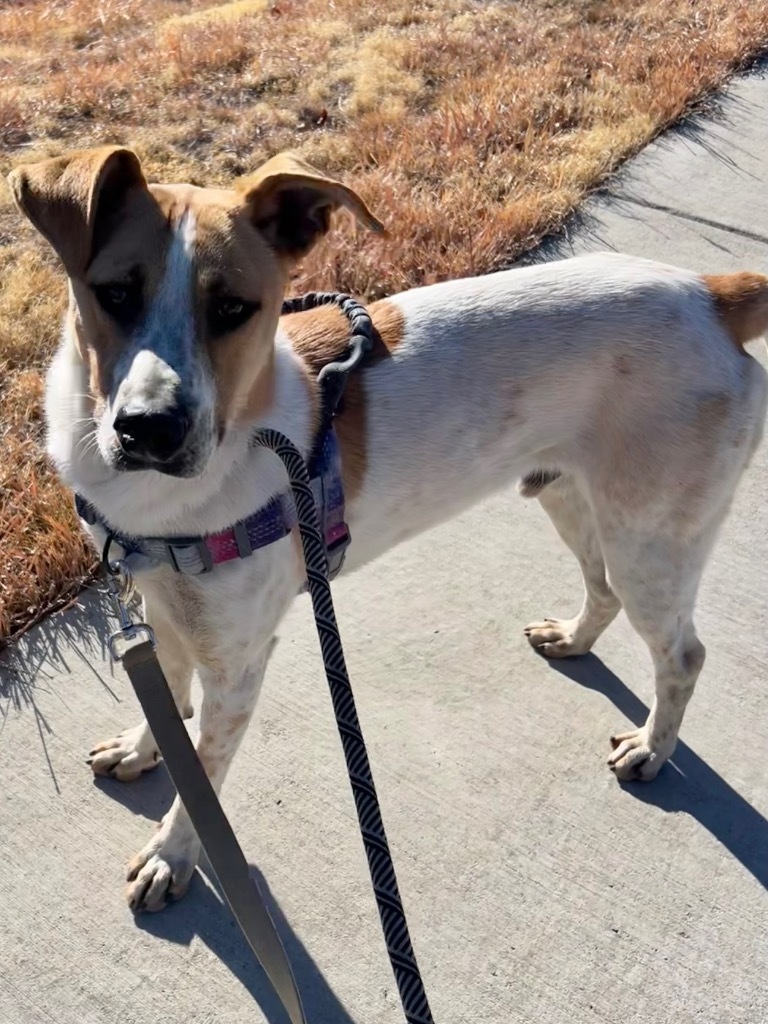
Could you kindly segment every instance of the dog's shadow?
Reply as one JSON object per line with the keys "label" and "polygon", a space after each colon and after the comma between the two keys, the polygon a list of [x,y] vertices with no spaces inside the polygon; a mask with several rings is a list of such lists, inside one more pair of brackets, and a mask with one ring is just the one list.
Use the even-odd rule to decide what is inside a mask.
{"label": "dog's shadow", "polygon": [[[623,789],[637,799],[667,812],[683,812],[692,816],[718,840],[754,877],[764,888],[768,889],[768,821],[692,750],[680,741],[673,757],[663,768],[654,782],[621,784]],[[608,698],[622,714],[639,727],[645,722],[650,710],[598,657],[591,653],[582,657],[547,662],[551,667],[571,680]]]}
{"label": "dog's shadow", "polygon": [[[268,1024],[289,1024],[289,1019],[263,970],[251,951],[229,909],[222,899],[212,873],[206,868],[206,876],[212,880],[213,888],[205,884],[198,871],[194,877],[187,898],[169,907],[160,914],[147,914],[136,917],[137,927],[161,939],[188,946],[196,935],[240,982],[260,1008]],[[250,864],[249,873],[264,899],[289,959],[308,1019],[314,1024],[355,1024],[353,1020],[331,988],[299,937],[291,927],[259,869]]]}

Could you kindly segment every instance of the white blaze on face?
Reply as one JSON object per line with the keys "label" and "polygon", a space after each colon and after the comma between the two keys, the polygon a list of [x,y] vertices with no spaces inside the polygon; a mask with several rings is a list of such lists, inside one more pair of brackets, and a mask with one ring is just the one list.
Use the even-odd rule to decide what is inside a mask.
{"label": "white blaze on face", "polygon": [[192,211],[186,210],[177,223],[167,253],[164,274],[139,332],[121,360],[117,375],[122,377],[114,407],[132,406],[145,412],[161,412],[172,407],[181,398],[187,403],[199,399],[200,373],[196,351],[194,321],[194,255],[196,236],[196,220]]}

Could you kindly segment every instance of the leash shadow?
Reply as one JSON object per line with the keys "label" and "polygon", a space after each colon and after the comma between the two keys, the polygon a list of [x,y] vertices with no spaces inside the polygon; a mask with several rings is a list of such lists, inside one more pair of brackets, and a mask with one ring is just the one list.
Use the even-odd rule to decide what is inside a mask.
{"label": "leash shadow", "polygon": [[[683,742],[679,742],[674,756],[664,765],[654,783],[620,783],[623,790],[634,798],[668,813],[686,813],[693,817],[717,839],[764,888],[768,889],[768,821],[757,810]],[[650,710],[598,657],[591,653],[579,658],[547,662],[551,667],[573,681],[608,698],[618,710],[637,726],[643,725]]]}
{"label": "leash shadow", "polygon": [[[162,940],[189,945],[193,937],[198,937],[238,980],[259,1007],[268,1024],[289,1024],[289,1020],[267,977],[243,936],[222,897],[215,877],[206,870],[210,886],[204,883],[198,871],[193,879],[188,896],[182,901],[169,907],[160,914],[137,916],[136,923],[140,929]],[[261,892],[289,959],[308,1019],[314,1024],[356,1024],[341,1003],[303,943],[289,923],[260,869],[251,864],[248,873]]]}

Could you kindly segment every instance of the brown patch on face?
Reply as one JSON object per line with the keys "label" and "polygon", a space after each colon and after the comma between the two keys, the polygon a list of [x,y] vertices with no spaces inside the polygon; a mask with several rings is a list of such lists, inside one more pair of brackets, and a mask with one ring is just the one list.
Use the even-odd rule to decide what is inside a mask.
{"label": "brown patch on face", "polygon": [[114,209],[106,211],[98,227],[97,247],[83,277],[70,279],[71,310],[79,350],[89,369],[89,387],[99,406],[103,405],[112,390],[114,367],[129,340],[129,333],[122,330],[100,306],[93,288],[140,279],[145,302],[149,302],[161,279],[171,235],[165,215],[149,193],[143,188],[134,190]]}
{"label": "brown patch on face", "polygon": [[736,345],[741,348],[748,342],[766,333],[768,329],[768,277],[761,274],[749,272],[742,272],[726,275],[703,275],[702,279],[709,290],[716,307],[717,314]]}
{"label": "brown patch on face", "polygon": [[[365,367],[389,357],[401,342],[405,333],[405,318],[400,308],[391,301],[381,300],[368,308],[374,324],[374,346],[361,371],[353,372],[348,379],[343,399],[342,412],[336,417],[335,424],[342,457],[342,479],[346,497],[349,502],[360,492],[367,468]],[[349,338],[349,320],[334,306],[325,306],[307,312],[292,314],[281,318],[281,325],[288,335],[294,349],[303,359],[306,364],[315,412],[315,425],[320,411],[320,396],[316,381],[321,368],[344,354]]]}
{"label": "brown patch on face", "polygon": [[[191,207],[196,219],[196,242],[195,249],[197,288],[196,310],[199,334],[204,339],[216,383],[218,418],[221,425],[257,420],[272,403],[274,390],[274,341],[282,299],[287,282],[289,265],[277,256],[237,203],[235,194],[199,190],[194,195]],[[254,313],[242,324],[224,333],[217,331],[212,316],[218,302],[236,301],[255,305]]]}
{"label": "brown patch on face", "polygon": [[[206,189],[183,185],[152,185],[126,203],[108,241],[98,253],[89,272],[89,284],[118,280],[137,273],[143,282],[145,306],[149,308],[161,282],[173,234],[186,210],[191,212],[195,221],[194,270],[196,343],[204,349],[215,382],[217,416],[221,430],[231,423],[255,420],[272,404],[274,385],[274,338],[289,265],[277,257],[246,215],[234,190]],[[93,385],[106,395],[124,340],[100,309],[90,288],[75,288],[91,356]],[[224,299],[239,299],[258,306],[252,316],[236,329],[216,336],[210,325],[211,304]]]}

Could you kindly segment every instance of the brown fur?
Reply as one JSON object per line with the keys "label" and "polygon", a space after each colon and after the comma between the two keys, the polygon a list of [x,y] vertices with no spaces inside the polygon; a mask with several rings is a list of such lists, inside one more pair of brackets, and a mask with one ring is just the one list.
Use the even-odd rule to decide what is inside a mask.
{"label": "brown fur", "polygon": [[[288,335],[295,350],[306,362],[316,417],[319,416],[319,394],[316,383],[317,375],[322,367],[344,353],[349,339],[349,321],[337,308],[328,306],[283,317],[280,324]],[[347,500],[353,500],[361,489],[367,466],[366,417],[366,401],[364,372],[355,372],[350,376],[344,393],[343,408],[336,420],[336,428],[342,455],[342,477]],[[374,350],[367,359],[367,364],[387,358],[402,340],[405,328],[404,316],[398,307],[390,301],[383,300],[373,304],[369,309],[374,325]]]}
{"label": "brown fur", "polygon": [[737,346],[741,348],[750,341],[768,332],[768,277],[751,271],[725,275],[704,275],[703,279],[712,296],[718,315]]}

